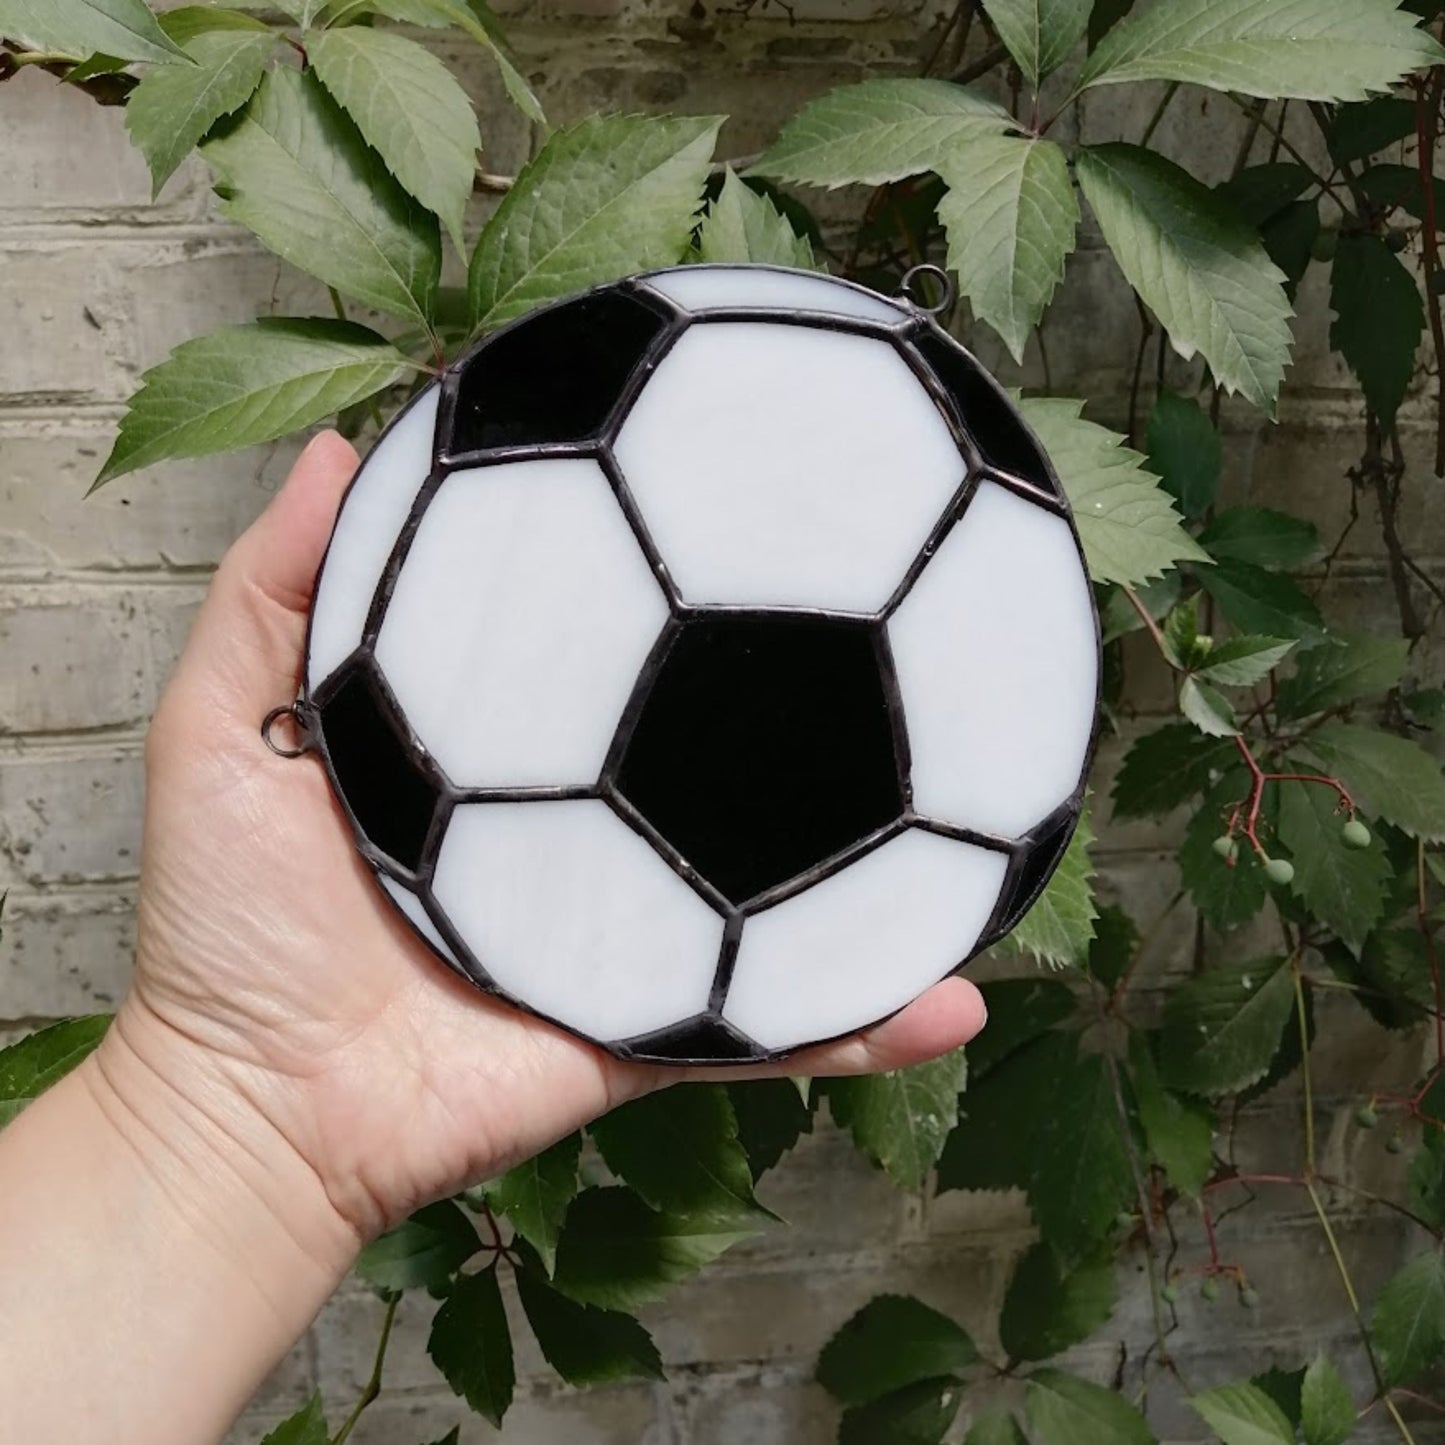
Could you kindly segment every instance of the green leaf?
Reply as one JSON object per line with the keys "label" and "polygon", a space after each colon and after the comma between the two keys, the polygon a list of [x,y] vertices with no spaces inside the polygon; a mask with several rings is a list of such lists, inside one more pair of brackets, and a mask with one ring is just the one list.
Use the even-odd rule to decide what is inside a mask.
{"label": "green leaf", "polygon": [[1190,520],[1201,516],[1215,503],[1222,464],[1222,446],[1219,434],[1198,402],[1165,388],[1159,394],[1147,424],[1148,466],[1160,476],[1162,486],[1176,501],[1182,514]]}
{"label": "green leaf", "polygon": [[1241,632],[1278,637],[1295,637],[1304,645],[1313,645],[1324,638],[1323,621],[1314,603],[1291,578],[1245,562],[1219,561],[1212,567],[1201,569],[1197,575],[1202,586],[1214,599],[1229,622]]}
{"label": "green leaf", "polygon": [[1291,1371],[1286,1371],[1275,1366],[1251,1377],[1249,1382],[1258,1388],[1277,1405],[1288,1421],[1297,1425],[1301,1414],[1301,1395],[1305,1371],[1304,1367]]}
{"label": "green leaf", "polygon": [[1309,735],[1305,746],[1345,783],[1357,803],[1373,816],[1378,816],[1412,835],[1433,842],[1445,840],[1445,778],[1438,763],[1418,743],[1365,726],[1331,723]]}
{"label": "green leaf", "polygon": [[512,1399],[516,1379],[512,1343],[494,1265],[476,1274],[460,1277],[435,1315],[427,1342],[427,1352],[455,1393],[464,1398],[470,1407],[499,1429]]}
{"label": "green leaf", "polygon": [[1260,236],[1270,260],[1283,272],[1285,293],[1290,302],[1294,302],[1299,285],[1311,263],[1321,230],[1318,197],[1310,197],[1290,204],[1260,227]]}
{"label": "green leaf", "polygon": [[877,79],[840,87],[803,106],[750,172],[796,183],[834,187],[854,183],[876,186],[938,168],[945,158],[961,153],[973,141],[1015,128],[1013,119],[998,103],[964,86],[933,79]]}
{"label": "green leaf", "polygon": [[1196,671],[1198,677],[1223,686],[1249,687],[1261,681],[1297,646],[1295,640],[1264,637],[1244,636],[1229,639],[1210,651]]}
{"label": "green leaf", "polygon": [[1212,1097],[1238,1092],[1265,1076],[1294,1008],[1294,991],[1287,959],[1268,958],[1212,967],[1176,989],[1166,1001],[1158,1058],[1162,1082],[1183,1092]]}
{"label": "green leaf", "polygon": [[378,157],[312,74],[286,68],[271,70],[244,111],[203,145],[202,153],[217,173],[222,214],[250,228],[266,246],[294,265],[365,304],[425,325],[434,303],[440,268],[440,241],[436,223],[393,180]]}
{"label": "green leaf", "polygon": [[169,65],[151,69],[131,93],[126,106],[125,126],[145,157],[152,174],[154,196],[186,156],[219,119],[244,106],[259,85],[276,38],[270,32],[247,29],[221,29],[198,35],[184,47],[196,64],[187,66]]}
{"label": "green leaf", "polygon": [[813,1111],[790,1079],[765,1079],[747,1081],[726,1086],[737,1124],[737,1139],[745,1152],[754,1182],[776,1165],[804,1134],[813,1132]]}
{"label": "green leaf", "polygon": [[629,1188],[587,1188],[572,1202],[558,1246],[554,1280],[557,1287],[573,1299],[610,1309],[631,1310],[661,1298],[672,1285],[693,1274],[741,1240],[758,1232],[760,1217],[755,1211],[745,1215],[716,1213],[680,1215],[654,1212]]}
{"label": "green leaf", "polygon": [[108,1029],[112,1015],[98,1014],[68,1020],[48,1026],[0,1050],[0,1128],[8,1123],[30,1102],[66,1075],[94,1050]]}
{"label": "green leaf", "polygon": [[1048,454],[1070,501],[1092,579],[1099,582],[1113,581],[1133,585],[1163,573],[1182,560],[1208,561],[1208,557],[1183,529],[1170,497],[1143,465],[1144,457],[1124,444],[1124,437],[1081,417],[1083,402],[1056,398],[1024,398],[1019,405],[1023,416]]}
{"label": "green leaf", "polygon": [[1063,150],[1050,139],[981,134],[940,160],[938,170],[948,189],[937,210],[948,237],[948,264],[957,272],[961,291],[971,301],[975,316],[998,331],[1016,361],[1022,362],[1025,345],[1063,277],[1065,258],[1073,250],[1080,212]]}
{"label": "green leaf", "polygon": [[515,1273],[520,1301],[545,1359],[567,1384],[580,1388],[626,1379],[663,1379],[664,1375],[658,1351],[646,1329],[631,1315],[576,1302],[554,1289],[534,1251],[524,1244],[520,1247],[523,1266]]}
{"label": "green leaf", "polygon": [[1237,562],[1265,568],[1294,568],[1311,561],[1320,551],[1319,534],[1314,525],[1306,520],[1272,509],[1250,506],[1236,506],[1221,511],[1208,522],[1200,534],[1200,543],[1217,562]]}
{"label": "green leaf", "polygon": [[1322,953],[1336,975],[1355,988],[1354,998],[1382,1028],[1400,1030],[1414,1027],[1433,1008],[1433,986],[1421,936],[1416,926],[1380,929],[1369,937],[1358,956],[1343,944],[1326,945]]}
{"label": "green leaf", "polygon": [[1172,723],[1139,738],[1125,755],[1111,793],[1113,812],[1116,818],[1138,818],[1166,814],[1211,786],[1214,776],[1237,762],[1237,751],[1231,743],[1202,736],[1191,723]]}
{"label": "green leaf", "polygon": [[1163,1086],[1148,1038],[1137,1033],[1131,1036],[1130,1061],[1134,1096],[1140,1124],[1149,1153],[1178,1191],[1193,1198],[1198,1198],[1213,1169],[1213,1147],[1214,1118],[1211,1110],[1200,1102],[1174,1094]]}
{"label": "green leaf", "polygon": [[1035,1128],[1029,1147],[1032,1157],[1027,1189],[1030,1205],[1042,1236],[1066,1265],[1084,1259],[1111,1228],[1118,1211],[1134,1196],[1134,1182],[1111,1073],[1104,1056],[1064,1052],[1054,1053],[1048,1098],[1053,1102]]}
{"label": "green leaf", "polygon": [[1286,206],[1304,194],[1312,182],[1311,174],[1304,166],[1291,162],[1271,162],[1246,167],[1215,187],[1216,193],[1229,202],[1246,222],[1256,226],[1261,226],[1284,210]]}
{"label": "green leaf", "polygon": [[1311,1363],[1305,1373],[1301,1396],[1302,1425],[1305,1445],[1344,1445],[1354,1430],[1357,1416],[1351,1393],[1339,1372],[1326,1356],[1320,1354]]}
{"label": "green leaf", "polygon": [[1411,72],[1445,58],[1436,42],[1391,0],[1312,0],[1307,4],[1282,4],[1277,0],[1160,0],[1118,25],[1088,59],[1075,88],[1142,80],[1180,81],[1259,97],[1317,100],[1356,100],[1389,87]]}
{"label": "green leaf", "polygon": [[687,248],[720,121],[714,117],[613,116],[589,119],[554,134],[521,173],[488,224],[470,261],[469,296],[475,324],[487,328],[497,326],[543,301],[634,272],[674,264]]}
{"label": "green leaf", "polygon": [[972,1090],[999,1063],[1074,1013],[1076,1004],[1074,992],[1064,982],[1044,977],[1023,978],[985,981],[980,986],[988,1012],[986,1028],[967,1047],[969,1086]]}
{"label": "green leaf", "polygon": [[866,1405],[854,1407],[844,1412],[838,1431],[838,1445],[908,1445],[941,1445],[956,1415],[962,1396],[961,1390],[953,1380],[946,1378],[917,1383]]}
{"label": "green leaf", "polygon": [[1410,1261],[1388,1282],[1377,1299],[1372,1318],[1372,1335],[1386,1386],[1406,1383],[1438,1361],[1445,1352],[1445,1259],[1436,1247]]}
{"label": "green leaf", "polygon": [[1110,990],[1115,989],[1137,954],[1141,941],[1140,933],[1130,916],[1118,905],[1108,903],[1100,909],[1095,928],[1095,937],[1090,946],[1087,961],[1087,969],[1091,976]]}
{"label": "green leaf", "polygon": [[1010,1053],[959,1098],[959,1122],[947,1140],[937,1167],[938,1192],[956,1189],[994,1190],[1029,1187],[1036,1157],[1035,1138],[1044,1117],[1054,1106],[1054,1086],[1072,1069],[1078,1048],[1075,1036],[1059,1032],[1048,1032]]}
{"label": "green leaf", "polygon": [[1192,1397],[1189,1402],[1226,1445],[1294,1445],[1296,1432],[1277,1404],[1262,1390],[1247,1381],[1224,1385]]}
{"label": "green leaf", "polygon": [[276,1429],[265,1436],[259,1445],[328,1445],[329,1433],[323,1410],[320,1393],[315,1393],[300,1410],[281,1423]]}
{"label": "green leaf", "polygon": [[250,15],[232,10],[215,9],[202,5],[191,5],[168,11],[156,17],[161,28],[172,41],[183,48],[199,35],[221,30],[271,34],[271,29],[266,23]]}
{"label": "green leaf", "polygon": [[187,60],[185,52],[166,35],[143,0],[0,0],[0,35],[23,40],[38,49],[83,56],[98,52],[126,61],[173,62]]}
{"label": "green leaf", "polygon": [[161,460],[207,455],[275,439],[318,422],[396,382],[411,365],[384,337],[359,325],[334,320],[271,318],[226,328],[179,346],[166,361],[144,374],[142,387],[131,399],[120,432],[96,485]]}
{"label": "green leaf", "polygon": [[1439,1129],[1426,1128],[1423,1134],[1421,1145],[1412,1158],[1407,1178],[1408,1192],[1410,1206],[1418,1216],[1434,1229],[1445,1227],[1445,1139]]}
{"label": "green leaf", "polygon": [[519,1235],[535,1249],[550,1274],[554,1270],[557,1244],[568,1207],[579,1190],[578,1161],[582,1142],[580,1133],[573,1133],[484,1186],[488,1200],[494,1210],[505,1215]]}
{"label": "green leaf", "polygon": [[1001,1408],[976,1417],[964,1439],[964,1445],[1029,1445],[1012,1414]]}
{"label": "green leaf", "polygon": [[1086,807],[1060,863],[1041,894],[1006,938],[1009,951],[1020,951],[1058,967],[1081,965],[1093,935],[1097,907],[1091,884],[1094,870],[1088,851],[1094,836]]}
{"label": "green leaf", "polygon": [[[1076,162],[1079,181],[1109,245],[1127,279],[1164,326],[1176,351],[1187,360],[1201,352],[1220,385],[1272,413],[1290,350],[1290,306],[1281,284],[1284,275],[1270,260],[1256,232],[1207,187],[1165,157],[1133,145],[1114,143],[1082,149]],[[1168,8],[1175,0],[1160,0],[1146,15]],[[1112,44],[1126,26],[1121,26],[1104,45]]]}
{"label": "green leaf", "polygon": [[1184,715],[1202,732],[1210,736],[1226,737],[1239,735],[1239,726],[1232,706],[1226,698],[1214,688],[1192,677],[1186,677],[1179,689],[1179,706]]}
{"label": "green leaf", "polygon": [[999,1320],[999,1337],[1005,1351],[1014,1360],[1042,1361],[1083,1341],[1111,1317],[1117,1301],[1113,1250],[1105,1249],[1069,1269],[1064,1268],[1050,1246],[1041,1240],[1020,1256],[1008,1286]]}
{"label": "green leaf", "polygon": [[1088,27],[1088,40],[1090,50],[1094,49],[1108,32],[1133,10],[1137,0],[1095,0]]}
{"label": "green leaf", "polygon": [[460,1445],[460,1426],[455,1426],[446,1435],[432,1444],[434,1445]]}
{"label": "green leaf", "polygon": [[1425,322],[1424,307],[1415,277],[1380,236],[1343,233],[1338,239],[1331,274],[1331,305],[1335,315],[1330,332],[1330,347],[1339,351],[1360,383],[1367,402],[1387,432],[1393,427],[1394,418],[1413,376],[1415,359]]}
{"label": "green leaf", "polygon": [[1344,164],[1365,159],[1415,134],[1417,123],[1417,107],[1413,100],[1390,96],[1385,96],[1357,104],[1342,106],[1335,113],[1327,138],[1330,154],[1337,163]]}
{"label": "green leaf", "polygon": [[1092,0],[984,0],[984,9],[999,36],[1031,89],[1037,91],[1041,79],[1062,64],[1084,36],[1088,26]]}
{"label": "green leaf", "polygon": [[610,1170],[655,1209],[680,1213],[718,1211],[741,1218],[751,1212],[773,1217],[756,1202],[747,1156],[738,1141],[736,1120],[726,1090],[721,1084],[679,1084],[621,1105],[589,1126],[591,1134]]}
{"label": "green leaf", "polygon": [[972,1338],[954,1321],[911,1296],[880,1295],[858,1310],[825,1345],[818,1359],[816,1378],[835,1399],[848,1406],[868,1404],[906,1386],[937,1377],[955,1377],[979,1360]]}
{"label": "green leaf", "polygon": [[1333,789],[1319,785],[1283,781],[1279,786],[1278,838],[1295,866],[1291,889],[1315,917],[1358,951],[1383,914],[1392,871],[1381,839],[1373,837],[1368,848],[1356,850],[1345,846],[1341,831],[1344,820],[1338,810],[1339,800]]}
{"label": "green leaf", "polygon": [[[1369,167],[1358,176],[1357,184],[1372,204],[1382,210],[1400,208],[1422,222],[1427,218],[1426,192],[1417,166],[1410,164],[1381,163]],[[1434,176],[1431,183],[1432,200],[1437,216],[1445,213],[1445,180]],[[1413,132],[1415,106],[1413,102],[1406,102]]]}
{"label": "green leaf", "polygon": [[[1252,849],[1241,845],[1232,866],[1213,852],[1213,843],[1224,832],[1228,815],[1248,794],[1249,777],[1241,768],[1234,768],[1212,787],[1188,826],[1179,857],[1181,877],[1202,917],[1217,930],[1226,931],[1251,920],[1262,908],[1268,892],[1262,867]],[[1273,801],[1266,792],[1266,803]]]}
{"label": "green leaf", "polygon": [[848,1129],[859,1147],[884,1169],[895,1184],[904,1189],[918,1190],[936,1163],[946,1139],[957,1121],[958,1096],[964,1087],[967,1068],[963,1049],[956,1049],[930,1062],[883,1074],[831,1080],[826,1087],[831,1110],[837,1124]]}
{"label": "green leaf", "polygon": [[472,104],[450,70],[422,46],[389,32],[358,26],[322,31],[308,42],[308,55],[314,71],[334,100],[345,110],[403,188],[444,222],[455,245],[461,250],[464,213],[470,199],[481,138]]}
{"label": "green leaf", "polygon": [[441,1291],[464,1263],[480,1250],[480,1241],[471,1222],[455,1203],[445,1199],[419,1209],[400,1225],[377,1238],[362,1251],[355,1268],[364,1280],[380,1289],[390,1291],[422,1288]]}
{"label": "green leaf", "polygon": [[710,205],[699,230],[699,261],[714,263],[759,263],[813,269],[817,264],[809,241],[796,233],[771,200],[748,187],[730,168],[726,168],[722,187]]}
{"label": "green leaf", "polygon": [[1026,1410],[1037,1445],[1155,1445],[1155,1438],[1140,1412],[1128,1401],[1114,1391],[1056,1369],[1040,1369],[1027,1379]]}

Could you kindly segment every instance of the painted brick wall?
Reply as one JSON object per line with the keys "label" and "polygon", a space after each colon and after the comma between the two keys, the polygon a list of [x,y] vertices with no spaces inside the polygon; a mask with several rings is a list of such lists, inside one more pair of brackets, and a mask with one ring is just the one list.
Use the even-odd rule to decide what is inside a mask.
{"label": "painted brick wall", "polygon": [[[0,882],[12,890],[0,960],[0,1035],[117,1002],[130,966],[144,728],[216,557],[267,500],[295,451],[285,444],[219,460],[163,466],[82,500],[140,372],[184,338],[261,313],[325,310],[325,296],[212,214],[202,169],[188,165],[155,202],[120,117],[36,73],[0,86],[0,792]],[[906,1199],[862,1163],[840,1135],[824,1129],[764,1183],[764,1199],[793,1224],[739,1250],[647,1314],[669,1366],[668,1383],[577,1394],[553,1384],[530,1342],[520,1345],[520,1392],[504,1436],[519,1445],[822,1445],[834,1437],[836,1413],[809,1376],[819,1345],[851,1311],[880,1290],[910,1290],[960,1318],[987,1347],[1012,1259],[1030,1236],[1021,1200],[1004,1195]],[[755,153],[807,96],[866,74],[915,69],[937,15],[927,0],[796,0],[791,17],[773,0],[745,17],[686,0],[549,0],[511,6],[513,37],[553,116],[563,121],[599,108],[728,112],[722,154]],[[1292,1368],[1321,1345],[1336,1345],[1357,1388],[1366,1378],[1318,1229],[1294,1196],[1266,1198],[1227,1225],[1230,1250],[1248,1269],[1264,1300],[1258,1312],[1185,1300],[1177,1349],[1196,1387],[1274,1363]],[[1347,468],[1358,449],[1360,409],[1326,344],[1327,296],[1314,278],[1301,291],[1302,334],[1278,426],[1234,408],[1225,413],[1232,498],[1308,509],[1332,539],[1349,519]],[[1046,333],[1053,390],[1094,397],[1100,419],[1123,420],[1138,323],[1129,292],[1088,228]],[[1358,1012],[1326,1002],[1316,1059],[1330,1167],[1397,1190],[1403,1164],[1352,1125],[1342,1083],[1369,1066],[1376,1081],[1409,1081],[1421,1067],[1420,1049],[1363,1024]],[[253,1442],[320,1384],[334,1408],[348,1404],[368,1373],[381,1310],[363,1289],[346,1287],[263,1391],[233,1438]],[[426,1300],[402,1305],[383,1398],[354,1436],[359,1445],[404,1445],[438,1437],[464,1413],[425,1359]],[[1167,860],[1184,821],[1112,827],[1105,815],[1098,855],[1105,891],[1147,919],[1177,886]],[[1373,507],[1366,500],[1320,598],[1335,619],[1387,630],[1395,624]],[[1230,105],[1185,93],[1160,126],[1159,141],[1211,180],[1228,171],[1240,123]],[[441,44],[483,106],[487,169],[513,171],[530,141],[483,59],[462,41]],[[1432,498],[1425,408],[1413,399],[1403,426],[1416,480],[1404,531],[1431,574],[1445,573],[1445,513]],[[1338,1199],[1341,1240],[1367,1296],[1399,1265],[1411,1243],[1389,1216],[1369,1215]],[[1151,1325],[1142,1276],[1126,1267],[1118,1318],[1075,1362],[1102,1380],[1147,1348]],[[1241,1122],[1240,1158],[1288,1168],[1298,1093],[1287,1083]],[[1088,139],[1138,135],[1156,96],[1107,89],[1090,98],[1080,122]],[[1125,742],[1170,706],[1166,680],[1141,648],[1131,654]],[[1178,908],[1152,949],[1146,981],[1157,983],[1190,967],[1195,922]],[[1204,1439],[1199,1423],[1168,1392],[1156,1396],[1155,1422],[1171,1441]],[[1420,648],[1419,675],[1440,681],[1439,644]],[[1037,352],[1014,378],[1042,386],[1046,374]],[[1124,742],[1105,746],[1100,798]],[[845,213],[845,194],[819,199],[826,216]],[[1186,1229],[1180,1259],[1197,1258],[1202,1242]],[[463,1441],[490,1439],[486,1426],[469,1420]]]}

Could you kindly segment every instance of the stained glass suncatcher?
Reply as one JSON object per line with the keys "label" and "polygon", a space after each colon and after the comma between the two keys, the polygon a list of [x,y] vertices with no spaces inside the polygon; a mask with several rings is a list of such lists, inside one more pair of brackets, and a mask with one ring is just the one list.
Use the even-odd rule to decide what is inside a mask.
{"label": "stained glass suncatcher", "polygon": [[1096,707],[1099,649],[1092,597],[1067,505],[1043,453],[998,385],[919,308],[831,278],[775,268],[692,266],[631,279],[552,305],[491,336],[417,397],[374,446],[346,497],[320,576],[311,620],[302,706],[334,788],[381,887],[435,952],[471,981],[627,1057],[697,1062],[765,1058],[862,1028],[892,1013],[1009,930],[1046,883],[1076,826]]}

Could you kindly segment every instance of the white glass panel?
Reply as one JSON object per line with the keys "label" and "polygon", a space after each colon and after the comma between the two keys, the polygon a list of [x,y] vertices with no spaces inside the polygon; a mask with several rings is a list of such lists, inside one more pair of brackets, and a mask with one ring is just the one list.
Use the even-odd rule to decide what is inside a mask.
{"label": "white glass panel", "polygon": [[697,265],[648,276],[648,284],[693,313],[722,308],[760,308],[818,311],[865,319],[891,325],[907,319],[909,313],[899,305],[821,274]]}
{"label": "white glass panel", "polygon": [[308,661],[308,685],[314,690],[361,641],[373,595],[416,496],[431,471],[439,389],[432,384],[369,453],[347,495],[336,524],[313,606]]}
{"label": "white glass panel", "polygon": [[687,602],[799,606],[868,613],[885,604],[965,474],[965,464],[927,391],[888,342],[852,334],[763,322],[721,322],[694,326],[684,333],[644,388],[617,439],[616,455],[656,544]]}
{"label": "white glass panel", "polygon": [[745,922],[737,961],[723,1014],[730,1023],[768,1049],[789,1047],[856,1030],[900,1008],[950,972],[969,954],[990,916],[1004,880],[1007,856],[916,829],[905,832],[834,876]]}
{"label": "white glass panel", "polygon": [[705,1010],[721,946],[724,922],[651,848],[600,800],[461,805],[453,812],[432,882],[434,896],[482,966],[499,985],[538,1010],[601,1041],[620,1039],[675,1023]]}
{"label": "white glass panel", "polygon": [[993,483],[984,483],[888,624],[911,747],[915,808],[951,823],[1007,836],[1023,834],[1072,794],[1078,784],[1094,723],[1097,649],[1089,585],[1067,523]]}
{"label": "white glass panel", "polygon": [[378,874],[378,879],[397,906],[435,949],[455,966],[460,967],[453,951],[445,941],[416,895],[404,886],[384,874]]}
{"label": "white glass panel", "polygon": [[376,658],[422,742],[457,786],[495,787],[577,785],[594,783],[640,667],[667,617],[667,602],[599,466],[589,459],[539,459],[457,472],[447,478],[425,512],[384,617]]}

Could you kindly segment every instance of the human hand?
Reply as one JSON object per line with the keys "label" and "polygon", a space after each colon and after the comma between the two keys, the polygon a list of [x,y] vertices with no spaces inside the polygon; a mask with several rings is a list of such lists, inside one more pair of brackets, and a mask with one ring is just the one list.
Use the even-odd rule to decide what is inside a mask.
{"label": "human hand", "polygon": [[[295,696],[313,579],[357,456],[344,440],[330,432],[313,440],[275,501],[225,557],[153,725],[147,747],[147,801],[134,986],[96,1060],[96,1069],[126,1108],[144,1120],[162,1091],[171,1102],[149,1133],[173,1129],[178,1100],[197,1111],[209,1139],[235,1139],[236,1168],[276,1179],[311,1179],[320,1187],[315,1200],[277,1198],[274,1208],[331,1211],[339,1228],[317,1227],[313,1236],[341,1255],[422,1203],[502,1171],[613,1106],[701,1071],[628,1063],[471,988],[432,956],[386,902],[358,854],[317,760],[283,761],[262,743],[258,723],[270,708]],[[872,1072],[917,1063],[966,1041],[981,1027],[985,1010],[974,985],[950,978],[887,1022],[852,1039],[800,1052],[784,1064],[725,1072],[725,1077]]]}

